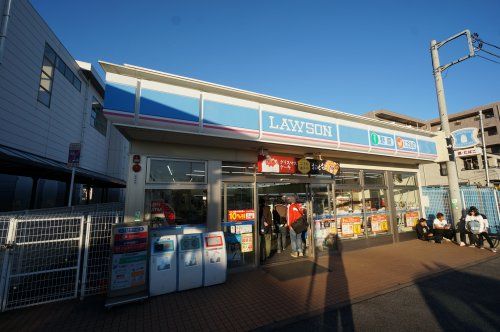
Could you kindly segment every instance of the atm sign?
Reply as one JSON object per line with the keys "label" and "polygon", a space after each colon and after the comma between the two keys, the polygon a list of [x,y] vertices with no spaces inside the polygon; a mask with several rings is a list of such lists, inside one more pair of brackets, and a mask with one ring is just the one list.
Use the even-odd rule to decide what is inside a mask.
{"label": "atm sign", "polygon": [[255,212],[252,208],[247,210],[228,210],[228,221],[232,222],[243,221],[251,220],[255,220]]}

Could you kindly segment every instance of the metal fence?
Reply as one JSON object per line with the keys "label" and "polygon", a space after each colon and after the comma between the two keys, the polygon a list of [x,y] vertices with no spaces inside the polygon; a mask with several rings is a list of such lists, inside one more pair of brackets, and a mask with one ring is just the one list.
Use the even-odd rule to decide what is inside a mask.
{"label": "metal fence", "polygon": [[80,294],[82,298],[89,295],[106,292],[109,273],[109,262],[111,231],[112,224],[123,221],[123,211],[91,212],[87,214],[79,213],[32,215],[32,214],[0,216],[0,311],[74,298]]}
{"label": "metal fence", "polygon": [[[460,188],[462,204],[465,210],[472,206],[477,207],[479,211],[487,216],[490,226],[490,231],[493,233],[498,233],[500,226],[500,215],[499,194],[497,190],[493,188],[486,188],[468,187],[469,186]],[[424,199],[423,205],[425,210],[426,219],[433,219],[438,212],[442,212],[446,216],[447,220],[452,220],[450,204],[449,192],[447,187],[422,187],[422,195]]]}

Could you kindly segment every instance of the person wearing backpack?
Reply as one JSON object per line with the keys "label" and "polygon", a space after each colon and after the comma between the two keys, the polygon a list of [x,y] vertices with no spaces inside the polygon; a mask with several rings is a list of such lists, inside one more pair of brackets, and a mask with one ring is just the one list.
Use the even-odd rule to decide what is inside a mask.
{"label": "person wearing backpack", "polygon": [[484,249],[483,244],[485,238],[486,240],[490,246],[490,250],[495,253],[496,253],[496,248],[495,250],[494,245],[488,233],[489,228],[489,224],[486,215],[479,213],[478,213],[482,218],[481,226],[479,231],[478,238],[478,246],[480,249]]}
{"label": "person wearing backpack", "polygon": [[296,202],[296,197],[292,196],[288,196],[287,199],[288,203],[287,212],[287,222],[289,229],[291,244],[292,253],[291,254],[292,257],[302,257],[304,256],[302,244],[302,231],[305,229],[299,229],[299,225],[304,225],[308,222],[305,219],[305,210],[300,203]]}
{"label": "person wearing backpack", "polygon": [[471,206],[469,209],[467,216],[465,218],[465,224],[467,232],[469,236],[470,244],[469,242],[469,247],[475,247],[477,243],[477,239],[476,235],[478,235],[481,228],[482,220],[483,219],[479,214],[477,209],[475,206]]}

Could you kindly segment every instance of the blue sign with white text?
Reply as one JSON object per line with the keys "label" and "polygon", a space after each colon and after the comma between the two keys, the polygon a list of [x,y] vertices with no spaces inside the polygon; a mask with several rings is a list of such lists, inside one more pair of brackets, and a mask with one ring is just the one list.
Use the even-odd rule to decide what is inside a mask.
{"label": "blue sign with white text", "polygon": [[324,122],[298,117],[265,111],[262,111],[262,131],[292,136],[297,136],[306,138],[326,140],[333,141],[337,141],[337,128],[335,123]]}
{"label": "blue sign with white text", "polygon": [[453,140],[453,145],[454,149],[461,149],[475,146],[479,144],[478,135],[478,128],[462,128],[451,133]]}

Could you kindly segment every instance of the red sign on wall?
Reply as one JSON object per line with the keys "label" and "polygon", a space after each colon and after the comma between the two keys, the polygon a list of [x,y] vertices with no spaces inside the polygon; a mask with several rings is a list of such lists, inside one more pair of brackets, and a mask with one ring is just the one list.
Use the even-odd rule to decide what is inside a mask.
{"label": "red sign on wall", "polygon": [[292,174],[296,173],[297,169],[297,161],[295,157],[291,157],[271,155],[267,155],[265,156],[259,155],[258,164],[258,172],[263,173],[273,173],[288,174]]}
{"label": "red sign on wall", "polygon": [[247,210],[228,210],[228,221],[231,222],[244,221],[251,220],[255,220],[255,212],[252,208]]}

